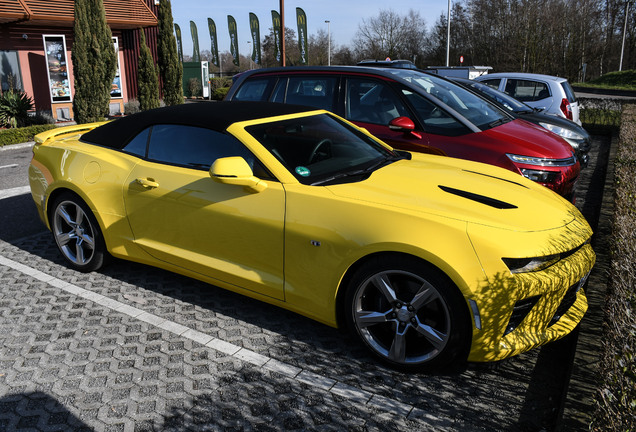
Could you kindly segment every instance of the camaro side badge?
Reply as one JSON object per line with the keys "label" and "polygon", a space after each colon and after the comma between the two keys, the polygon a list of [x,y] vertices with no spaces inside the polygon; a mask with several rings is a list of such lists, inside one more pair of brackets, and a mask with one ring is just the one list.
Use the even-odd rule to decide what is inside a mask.
{"label": "camaro side badge", "polygon": [[321,246],[321,242],[320,241],[312,240],[310,241],[311,245],[318,247]]}

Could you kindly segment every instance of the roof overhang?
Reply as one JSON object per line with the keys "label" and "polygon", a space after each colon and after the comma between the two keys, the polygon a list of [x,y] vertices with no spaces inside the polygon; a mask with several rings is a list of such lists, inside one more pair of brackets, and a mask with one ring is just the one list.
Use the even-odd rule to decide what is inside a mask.
{"label": "roof overhang", "polygon": [[[51,26],[60,27],[72,27],[74,22],[74,0],[57,0],[53,2],[49,0],[0,0],[0,24],[13,23],[19,23],[23,25]],[[154,26],[158,24],[157,18],[144,0],[103,0],[107,22],[112,29],[124,29]]]}

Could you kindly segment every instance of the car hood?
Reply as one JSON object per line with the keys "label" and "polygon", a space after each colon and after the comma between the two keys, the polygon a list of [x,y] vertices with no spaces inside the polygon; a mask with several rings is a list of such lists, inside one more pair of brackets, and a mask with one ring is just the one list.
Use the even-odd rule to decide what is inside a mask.
{"label": "car hood", "polygon": [[468,222],[517,231],[532,232],[549,230],[564,226],[576,218],[579,214],[575,207],[548,189],[509,171],[489,165],[440,156],[413,154],[412,160],[402,160],[379,169],[364,181],[326,186],[334,195],[375,205],[386,206],[419,213],[426,213]]}
{"label": "car hood", "polygon": [[585,129],[574,122],[570,120],[560,117],[553,115],[548,114],[541,112],[530,112],[528,113],[516,113],[517,116],[522,119],[536,124],[541,123],[547,123],[551,124],[567,129],[575,131],[583,136],[585,139],[589,139],[589,135]]}
{"label": "car hood", "polygon": [[557,159],[565,159],[572,156],[572,148],[565,140],[542,127],[536,124],[520,119],[515,120],[485,131],[483,133],[496,142],[503,142],[508,144],[511,150],[527,156],[536,156],[547,157]]}

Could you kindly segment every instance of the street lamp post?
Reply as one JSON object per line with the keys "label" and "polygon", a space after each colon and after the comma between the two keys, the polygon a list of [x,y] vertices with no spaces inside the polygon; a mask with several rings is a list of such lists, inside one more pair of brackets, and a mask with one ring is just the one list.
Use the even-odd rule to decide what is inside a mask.
{"label": "street lamp post", "polygon": [[629,7],[632,0],[627,0],[626,3],[625,17],[623,33],[622,42],[621,52],[619,66],[619,71],[622,71],[622,67],[624,50],[627,23],[628,19]]}
{"label": "street lamp post", "polygon": [[248,40],[247,42],[248,44],[248,49],[249,65],[250,70],[252,70],[252,64],[251,47],[251,41]]}
{"label": "street lamp post", "polygon": [[447,25],[447,40],[446,61],[446,67],[449,67],[450,49],[450,25],[451,5],[451,0],[448,0],[448,4]]}
{"label": "street lamp post", "polygon": [[330,46],[330,20],[325,20],[325,24],[326,22],[328,25],[328,66],[330,66],[331,49]]}

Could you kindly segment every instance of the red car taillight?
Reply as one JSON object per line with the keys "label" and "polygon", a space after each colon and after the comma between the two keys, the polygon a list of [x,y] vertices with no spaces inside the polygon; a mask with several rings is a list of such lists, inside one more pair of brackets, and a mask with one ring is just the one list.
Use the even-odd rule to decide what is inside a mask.
{"label": "red car taillight", "polygon": [[573,116],[571,106],[567,98],[563,98],[561,103],[560,108],[566,118],[570,120],[573,120]]}

